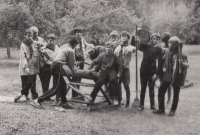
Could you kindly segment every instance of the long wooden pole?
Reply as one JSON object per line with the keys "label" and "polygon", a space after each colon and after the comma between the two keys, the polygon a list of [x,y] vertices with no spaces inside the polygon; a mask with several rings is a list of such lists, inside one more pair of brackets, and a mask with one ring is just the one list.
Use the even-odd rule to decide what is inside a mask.
{"label": "long wooden pole", "polygon": [[[137,40],[135,40],[136,50],[136,98],[138,98],[138,52],[137,54],[138,50]],[[137,26],[136,24],[136,29],[135,36],[137,39]]]}

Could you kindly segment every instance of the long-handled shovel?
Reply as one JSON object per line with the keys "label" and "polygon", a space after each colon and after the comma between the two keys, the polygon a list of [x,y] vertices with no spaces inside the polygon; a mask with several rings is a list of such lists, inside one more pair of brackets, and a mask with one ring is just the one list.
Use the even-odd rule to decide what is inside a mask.
{"label": "long-handled shovel", "polygon": [[136,98],[134,100],[132,107],[139,107],[140,106],[140,102],[138,96],[138,55],[137,57],[138,53],[137,55],[138,48],[137,39],[136,41],[137,33],[137,26],[136,24],[135,38],[136,53]]}

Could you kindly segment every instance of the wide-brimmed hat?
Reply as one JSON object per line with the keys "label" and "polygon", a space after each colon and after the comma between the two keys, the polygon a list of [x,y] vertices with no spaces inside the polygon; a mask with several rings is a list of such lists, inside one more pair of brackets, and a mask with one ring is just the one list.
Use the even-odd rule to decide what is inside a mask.
{"label": "wide-brimmed hat", "polygon": [[117,31],[115,30],[114,30],[110,33],[109,38],[112,36],[117,36],[119,39],[119,35]]}
{"label": "wide-brimmed hat", "polygon": [[32,30],[32,32],[37,32],[38,34],[38,28],[36,26],[32,26],[31,28],[30,26],[30,30]]}
{"label": "wide-brimmed hat", "polygon": [[54,39],[54,41],[56,37],[55,34],[48,34],[47,39]]}

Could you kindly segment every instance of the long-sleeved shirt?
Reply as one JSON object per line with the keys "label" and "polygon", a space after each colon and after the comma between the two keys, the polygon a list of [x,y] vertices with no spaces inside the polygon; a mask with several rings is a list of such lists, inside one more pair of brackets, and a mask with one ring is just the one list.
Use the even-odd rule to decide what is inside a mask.
{"label": "long-sleeved shirt", "polygon": [[48,65],[51,65],[55,58],[58,52],[59,48],[56,44],[55,46],[55,50],[54,51],[46,47],[47,48],[43,48],[40,50],[41,52],[44,56],[45,57],[47,58],[42,60],[45,62],[44,63]]}
{"label": "long-sleeved shirt", "polygon": [[[159,75],[162,69],[162,48],[158,47],[154,47],[149,45],[146,45],[142,44],[141,46],[140,44],[139,50],[143,52],[143,57],[140,69],[140,71],[148,74],[150,73],[151,74],[155,74]],[[156,66],[156,61],[158,58],[158,70]]]}
{"label": "long-sleeved shirt", "polygon": [[101,69],[108,69],[106,70],[116,69],[116,71],[117,71],[119,75],[121,75],[123,68],[122,69],[122,64],[118,56],[116,55],[111,51],[106,50],[106,52],[104,52],[97,57],[97,58],[93,60],[89,67],[91,69],[94,65],[99,64],[101,64]]}
{"label": "long-sleeved shirt", "polygon": [[[124,68],[129,68],[131,60],[132,54],[136,50],[134,46],[130,45],[128,45],[121,47],[121,45],[117,46],[117,47],[114,52],[116,55],[120,57]],[[121,53],[123,54],[120,54]]]}
{"label": "long-sleeved shirt", "polygon": [[59,62],[65,65],[67,65],[71,70],[74,66],[75,62],[75,56],[74,49],[72,49],[71,45],[67,44],[64,45],[59,48],[61,49],[59,49],[57,54],[54,60],[55,61]]}

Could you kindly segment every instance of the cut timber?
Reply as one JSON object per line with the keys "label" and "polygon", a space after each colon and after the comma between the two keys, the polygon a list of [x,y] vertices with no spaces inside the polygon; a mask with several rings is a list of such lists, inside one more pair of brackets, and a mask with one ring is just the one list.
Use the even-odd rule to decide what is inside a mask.
{"label": "cut timber", "polygon": [[82,86],[94,87],[95,84],[85,83],[74,82],[70,82],[69,84]]}
{"label": "cut timber", "polygon": [[63,65],[63,73],[64,71],[63,75],[66,76],[64,75],[68,74],[68,76],[73,77],[78,77],[88,79],[95,80],[93,79],[98,79],[99,74],[100,73],[89,70],[82,70],[78,69],[74,72],[71,71],[71,69],[69,69],[69,67],[65,65]]}

